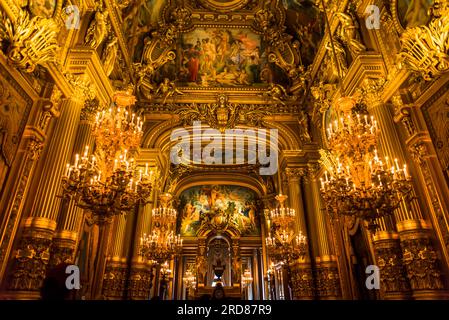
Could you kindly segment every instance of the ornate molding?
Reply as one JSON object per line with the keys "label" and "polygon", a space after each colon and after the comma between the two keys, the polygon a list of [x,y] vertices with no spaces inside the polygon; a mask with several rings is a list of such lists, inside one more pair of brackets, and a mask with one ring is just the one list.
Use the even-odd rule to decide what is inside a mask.
{"label": "ornate molding", "polygon": [[5,53],[12,65],[26,72],[31,73],[35,70],[38,65],[44,65],[49,62],[54,62],[56,57],[58,48],[57,35],[59,31],[59,27],[53,18],[45,18],[38,16],[31,17],[27,11],[19,9],[17,18],[13,22],[0,11],[0,41],[2,45],[7,45]]}
{"label": "ornate molding", "polygon": [[403,262],[407,271],[407,276],[410,282],[411,288],[413,290],[440,290],[444,288],[442,280],[442,275],[437,260],[437,254],[428,238],[418,235],[416,238],[412,237],[405,239],[401,239],[402,254],[403,256]]}
{"label": "ornate molding", "polygon": [[410,288],[405,272],[402,259],[402,251],[398,240],[395,239],[391,240],[374,241],[375,255],[377,259],[377,264],[380,270],[381,282],[381,288],[384,298],[392,298],[397,295],[407,295]]}
{"label": "ornate molding", "polygon": [[263,127],[264,125],[263,118],[271,113],[263,108],[255,105],[251,106],[245,106],[238,104],[228,103],[226,95],[219,95],[217,103],[211,104],[195,104],[191,106],[177,109],[175,113],[179,114],[182,125],[192,125],[194,121],[199,121],[204,122],[212,128],[218,129],[222,132],[227,129],[232,129],[239,125],[243,125],[259,127]]}

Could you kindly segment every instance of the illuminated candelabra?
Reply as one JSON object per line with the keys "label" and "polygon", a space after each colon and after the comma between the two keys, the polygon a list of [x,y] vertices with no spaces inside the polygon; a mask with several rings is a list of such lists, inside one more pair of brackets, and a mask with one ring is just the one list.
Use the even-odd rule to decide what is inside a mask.
{"label": "illuminated candelabra", "polygon": [[247,288],[253,281],[253,278],[251,273],[249,269],[245,269],[245,270],[241,278],[243,288]]}
{"label": "illuminated candelabra", "polygon": [[183,239],[181,239],[180,235],[175,235],[174,232],[177,213],[176,209],[169,208],[169,203],[172,197],[170,194],[166,193],[160,196],[161,207],[153,209],[152,212],[153,230],[151,235],[144,234],[140,241],[140,255],[149,260],[153,260],[159,263],[172,259],[181,252]]}
{"label": "illuminated candelabra", "polygon": [[140,242],[140,255],[143,256],[149,260],[153,260],[160,264],[166,261],[173,259],[173,257],[181,252],[182,248],[182,244],[183,240],[181,239],[180,235],[174,235],[174,231],[166,232],[162,231],[159,229],[153,231],[152,235],[145,234],[141,237]]}
{"label": "illuminated candelabra", "polygon": [[279,207],[270,211],[269,218],[272,223],[272,228],[273,234],[270,232],[268,236],[265,240],[268,251],[268,253],[272,260],[279,262],[283,261],[288,263],[294,260],[304,256],[307,251],[307,239],[300,231],[297,235],[294,229],[294,223],[296,215],[295,210],[284,206],[284,202],[287,198],[287,196],[281,194],[275,197],[279,202]]}
{"label": "illuminated candelabra", "polygon": [[138,168],[136,162],[131,156],[135,149],[139,146],[142,135],[143,121],[131,112],[131,107],[135,102],[135,97],[129,92],[121,91],[114,94],[113,99],[114,103],[108,111],[102,111],[97,114],[94,127],[92,131],[95,141],[95,150],[94,154],[89,155],[89,147],[86,148],[84,153],[81,157],[78,153],[73,164],[67,164],[67,169],[62,179],[63,197],[75,200],[76,205],[91,212],[95,222],[99,224],[110,222],[113,216],[126,213],[132,211],[138,202],[145,204],[150,196],[153,184],[156,176],[152,170],[148,171],[148,164],[144,167]]}
{"label": "illuminated candelabra", "polygon": [[133,150],[139,147],[143,132],[142,130],[143,124],[143,120],[138,116],[132,112],[131,107],[135,102],[135,97],[127,92],[120,91],[115,94],[113,99],[114,103],[110,108],[97,113],[95,120],[93,131],[93,135],[95,138],[96,148],[102,151],[101,155],[105,161],[109,161],[115,158],[117,151],[125,148],[129,150]]}
{"label": "illuminated candelabra", "polygon": [[146,203],[151,193],[152,187],[154,180],[152,171],[148,172],[148,167],[137,169],[134,159],[127,159],[127,150],[114,161],[114,167],[110,170],[102,171],[95,155],[89,156],[87,146],[84,153],[81,157],[77,154],[75,157],[75,163],[67,165],[66,172],[62,180],[63,195],[66,197],[74,200],[78,206],[91,212],[95,222],[99,224],[103,223],[110,222],[113,216],[120,214],[124,214],[132,210],[138,202]]}
{"label": "illuminated candelabra", "polygon": [[378,154],[377,148],[379,129],[375,118],[369,116],[365,105],[356,103],[350,98],[344,98],[339,101],[341,114],[339,118],[329,125],[327,132],[330,151],[335,163],[330,172],[325,172],[325,177],[321,179],[321,190],[326,206],[330,212],[342,215],[355,216],[368,221],[370,230],[376,229],[375,219],[389,215],[400,206],[402,199],[411,193],[411,178],[407,171],[407,165],[400,166],[397,159],[392,159],[387,156],[381,159]]}
{"label": "illuminated candelabra", "polygon": [[195,277],[193,270],[192,272],[192,268],[189,268],[185,273],[183,279],[185,286],[188,290],[190,289],[194,289],[196,286],[196,275]]}

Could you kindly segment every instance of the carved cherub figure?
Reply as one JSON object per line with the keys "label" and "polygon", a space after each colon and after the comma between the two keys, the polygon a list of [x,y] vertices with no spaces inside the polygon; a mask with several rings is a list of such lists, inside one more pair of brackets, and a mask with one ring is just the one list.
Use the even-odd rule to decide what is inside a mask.
{"label": "carved cherub figure", "polygon": [[174,81],[169,81],[171,80],[167,78],[166,77],[162,83],[161,83],[156,91],[156,95],[162,96],[163,98],[163,104],[165,104],[168,98],[174,96],[172,95],[178,94],[183,95],[183,94],[180,90],[176,88]]}
{"label": "carved cherub figure", "polygon": [[283,105],[285,105],[284,99],[289,96],[285,88],[280,85],[272,83],[269,86],[268,90],[264,93],[264,96],[266,96],[270,97],[277,102],[278,102]]}

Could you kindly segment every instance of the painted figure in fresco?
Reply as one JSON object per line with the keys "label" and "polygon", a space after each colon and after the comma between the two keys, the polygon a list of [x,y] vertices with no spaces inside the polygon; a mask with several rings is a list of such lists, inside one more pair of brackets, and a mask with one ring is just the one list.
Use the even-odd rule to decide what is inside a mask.
{"label": "painted figure in fresco", "polygon": [[194,47],[191,47],[187,52],[189,61],[188,59],[187,67],[189,71],[189,82],[196,82],[199,80],[198,75],[200,64],[199,55],[199,51],[197,50],[198,46]]}
{"label": "painted figure in fresco", "polygon": [[261,75],[263,62],[262,51],[260,45],[260,40],[254,35],[243,31],[233,32],[227,30],[207,29],[198,29],[193,33],[185,35],[183,38],[181,61],[181,70],[188,71],[188,75],[179,78],[189,83],[201,84],[203,86],[213,85],[230,86],[248,86],[257,83],[262,83],[262,79]]}
{"label": "painted figure in fresco", "polygon": [[181,199],[180,216],[182,220],[180,222],[180,233],[184,236],[196,236],[199,231],[203,229],[212,227],[220,230],[224,230],[229,226],[233,226],[243,234],[258,234],[259,230],[257,226],[256,217],[257,211],[253,194],[244,188],[227,186],[212,185],[210,186],[194,187],[183,192],[180,197]]}
{"label": "painted figure in fresco", "polygon": [[428,22],[429,18],[427,11],[429,7],[429,0],[411,0],[408,6],[408,8],[405,14],[405,18],[404,18],[407,27],[414,27],[426,24]]}

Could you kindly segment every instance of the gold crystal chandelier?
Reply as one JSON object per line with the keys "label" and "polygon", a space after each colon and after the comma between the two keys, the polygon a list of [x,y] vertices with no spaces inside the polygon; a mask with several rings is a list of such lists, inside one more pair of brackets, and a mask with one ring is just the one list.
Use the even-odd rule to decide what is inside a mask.
{"label": "gold crystal chandelier", "polygon": [[113,170],[104,175],[97,162],[95,155],[89,156],[87,147],[83,156],[76,155],[74,164],[68,164],[62,182],[63,192],[65,196],[75,200],[76,205],[91,212],[95,222],[99,224],[103,223],[110,222],[113,216],[130,212],[139,202],[146,203],[151,193],[153,182],[152,173],[148,173],[148,169],[137,169],[134,159],[127,160],[126,155],[126,149],[124,155],[120,155],[114,162]]}
{"label": "gold crystal chandelier", "polygon": [[377,149],[379,130],[376,120],[368,115],[365,104],[357,103],[351,98],[341,98],[335,107],[340,111],[340,117],[328,126],[327,131],[329,148],[335,164],[329,172],[325,172],[325,179],[321,178],[321,190],[326,206],[331,213],[350,216],[355,216],[367,221],[371,230],[376,228],[375,219],[391,215],[400,205],[403,198],[411,193],[411,178],[407,171],[407,165],[400,166],[397,159],[392,159],[387,156],[383,160],[379,157]]}
{"label": "gold crystal chandelier", "polygon": [[181,253],[183,240],[181,239],[180,235],[175,235],[174,231],[176,224],[177,212],[175,209],[169,208],[169,203],[172,198],[171,194],[165,193],[160,196],[161,207],[152,210],[152,216],[153,228],[151,236],[144,233],[140,240],[140,255],[149,260],[153,260],[160,264],[166,261],[173,259],[173,257]]}
{"label": "gold crystal chandelier", "polygon": [[429,12],[432,16],[432,20],[426,25],[406,29],[401,38],[401,51],[399,55],[402,61],[401,64],[411,70],[420,73],[425,80],[430,80],[443,74],[449,71],[449,0],[435,0]]}
{"label": "gold crystal chandelier", "polygon": [[94,153],[90,154],[87,145],[83,155],[76,154],[74,164],[67,164],[66,171],[62,179],[63,196],[74,200],[77,206],[91,212],[95,222],[101,224],[110,222],[114,216],[132,211],[138,203],[147,203],[150,196],[155,178],[152,171],[148,171],[148,165],[139,168],[131,155],[138,146],[142,135],[142,120],[124,109],[129,109],[136,99],[127,92],[119,92],[114,95],[114,104],[108,111],[97,114],[96,123],[93,132],[96,147]]}
{"label": "gold crystal chandelier", "polygon": [[243,288],[247,288],[253,281],[254,280],[251,273],[249,269],[245,269],[244,273],[243,274],[241,279]]}
{"label": "gold crystal chandelier", "polygon": [[193,271],[191,266],[185,273],[183,279],[184,284],[187,289],[194,289],[196,286],[196,277]]}
{"label": "gold crystal chandelier", "polygon": [[304,256],[307,251],[307,239],[300,231],[297,235],[294,229],[294,226],[296,214],[295,210],[284,206],[284,203],[288,196],[280,194],[275,197],[279,204],[279,208],[276,208],[270,211],[269,216],[271,223],[271,227],[273,234],[270,232],[268,236],[265,240],[269,256],[273,260],[277,262],[285,262],[289,263],[294,260]]}
{"label": "gold crystal chandelier", "polygon": [[109,162],[116,157],[117,151],[122,149],[133,150],[139,147],[143,132],[142,130],[143,122],[141,118],[131,111],[132,106],[135,102],[135,97],[128,92],[124,91],[120,91],[114,94],[113,100],[114,102],[110,109],[98,112],[96,116],[93,130],[93,134],[96,144],[96,148],[100,151],[99,155],[105,162]]}

